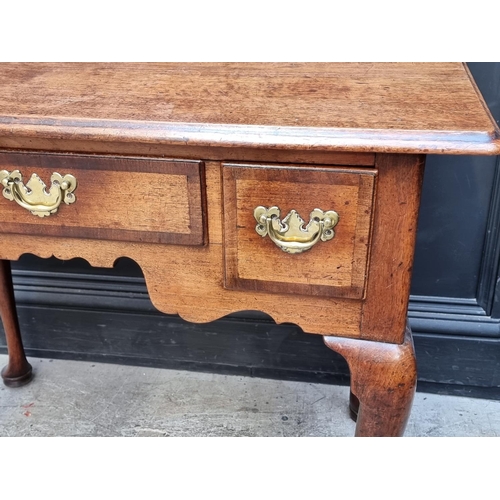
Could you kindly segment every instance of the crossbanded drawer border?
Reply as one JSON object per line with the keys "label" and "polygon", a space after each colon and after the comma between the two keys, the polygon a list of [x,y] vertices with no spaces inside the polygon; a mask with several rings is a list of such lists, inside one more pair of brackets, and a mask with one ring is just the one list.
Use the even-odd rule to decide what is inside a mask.
{"label": "crossbanded drawer border", "polygon": [[[42,168],[66,173],[77,172],[91,170],[100,171],[121,172],[125,175],[129,172],[140,174],[160,174],[185,176],[187,181],[187,199],[189,214],[188,232],[182,233],[90,226],[47,225],[42,221],[33,219],[33,223],[13,221],[0,221],[0,233],[66,237],[88,239],[99,239],[145,243],[153,243],[198,246],[207,245],[206,198],[204,184],[204,162],[200,160],[192,160],[137,156],[95,155],[60,153],[0,151],[0,169],[10,169],[17,168],[26,173]],[[78,188],[75,193],[78,201]]]}

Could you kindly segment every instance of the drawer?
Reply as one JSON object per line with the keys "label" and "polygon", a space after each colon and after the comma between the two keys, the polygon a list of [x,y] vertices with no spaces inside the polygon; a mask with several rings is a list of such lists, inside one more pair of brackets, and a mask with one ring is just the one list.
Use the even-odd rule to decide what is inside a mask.
{"label": "drawer", "polygon": [[[5,187],[6,180],[4,172],[4,196],[0,196],[0,232],[111,240],[189,245],[204,245],[206,239],[203,176],[203,163],[199,161],[182,161],[150,158],[117,157],[58,154],[0,153],[0,170],[10,172],[19,171],[22,176],[22,184],[18,183],[14,197],[12,184]],[[52,214],[29,209],[42,202],[46,205],[57,202],[59,187],[51,188],[51,177],[56,172],[64,176],[69,174],[77,180],[77,187],[73,193],[66,193],[66,198]],[[19,192],[24,193],[20,204],[5,197],[19,198]],[[47,185],[45,192],[40,181]],[[51,197],[46,194],[50,187]]]}
{"label": "drawer", "polygon": [[234,290],[248,290],[361,299],[364,295],[367,271],[376,175],[376,170],[339,167],[315,167],[229,164],[225,163],[223,169],[224,209],[225,287]]}

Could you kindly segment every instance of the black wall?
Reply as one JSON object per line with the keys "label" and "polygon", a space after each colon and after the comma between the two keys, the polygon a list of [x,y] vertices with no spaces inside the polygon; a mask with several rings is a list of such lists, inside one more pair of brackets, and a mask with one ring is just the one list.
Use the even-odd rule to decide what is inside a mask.
{"label": "black wall", "polygon": [[[193,325],[155,311],[149,300],[139,267],[129,259],[121,259],[114,270],[95,269],[79,258],[68,262],[25,256],[13,266],[20,319],[28,355],[83,359],[325,382],[346,382],[349,374],[343,359],[325,347],[320,337],[304,334],[296,327],[276,324],[260,313],[240,313],[206,325]],[[429,156],[427,161],[420,217],[409,315],[418,356],[420,389],[495,398],[500,396],[500,309],[499,267],[500,165],[498,157]],[[500,63],[470,63],[469,67],[496,120],[500,122]],[[4,350],[4,338],[0,337],[0,350]]]}

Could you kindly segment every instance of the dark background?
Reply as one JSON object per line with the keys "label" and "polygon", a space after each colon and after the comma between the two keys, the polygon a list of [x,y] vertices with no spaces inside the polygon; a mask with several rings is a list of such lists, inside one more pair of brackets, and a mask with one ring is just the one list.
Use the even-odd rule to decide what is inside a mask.
{"label": "dark background", "polygon": [[[238,313],[209,324],[189,324],[175,316],[160,314],[150,303],[140,269],[132,260],[120,259],[113,270],[93,268],[80,258],[65,262],[26,255],[13,265],[16,294],[22,331],[28,355],[112,362],[330,383],[345,383],[348,379],[348,369],[344,360],[324,346],[319,336],[307,335],[292,325],[277,325],[265,315],[256,312]],[[499,276],[500,163],[498,157],[431,156],[427,160],[421,208],[409,314],[417,352],[420,390],[500,399],[500,302]],[[500,122],[500,63],[469,63],[469,67],[495,119]],[[4,336],[0,334],[0,351],[5,352]]]}

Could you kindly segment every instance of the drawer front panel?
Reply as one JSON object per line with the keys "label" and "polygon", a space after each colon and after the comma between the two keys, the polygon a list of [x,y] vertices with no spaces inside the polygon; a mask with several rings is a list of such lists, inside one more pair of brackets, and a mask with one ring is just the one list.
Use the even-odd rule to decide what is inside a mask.
{"label": "drawer front panel", "polygon": [[[376,170],[323,167],[303,168],[296,166],[280,166],[223,164],[224,192],[225,260],[225,288],[361,299],[364,295],[376,174]],[[320,239],[317,231],[311,230],[311,247],[301,253],[294,253],[296,243],[276,242],[267,233],[263,238],[256,228],[259,224],[254,213],[258,206],[266,208],[279,207],[282,227],[289,228],[294,225],[293,216],[284,222],[284,218],[294,210],[303,220],[302,230],[310,221],[310,214],[315,209],[338,214],[338,223],[332,228],[333,234]],[[294,232],[300,239],[304,233],[299,230]],[[285,233],[282,239],[287,240],[290,233]]]}
{"label": "drawer front panel", "polygon": [[0,196],[0,232],[126,241],[192,245],[201,245],[205,244],[204,197],[202,186],[203,162],[166,160],[160,159],[46,154],[0,153],[0,169],[11,172],[17,170],[22,174],[22,182],[26,185],[34,173],[50,188],[52,173],[70,174],[76,178],[77,186],[73,194],[76,199],[70,204],[61,203],[56,212],[47,216],[39,217],[17,203]]}

